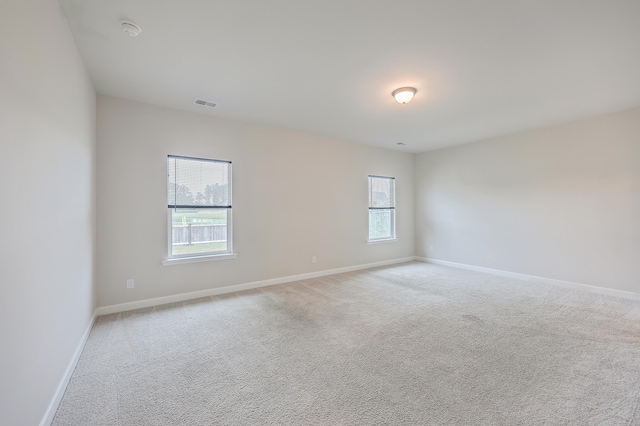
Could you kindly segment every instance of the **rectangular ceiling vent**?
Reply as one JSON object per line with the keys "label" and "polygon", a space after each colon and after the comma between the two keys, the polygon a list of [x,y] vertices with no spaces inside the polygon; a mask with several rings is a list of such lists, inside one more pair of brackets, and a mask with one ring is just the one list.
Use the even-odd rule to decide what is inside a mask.
{"label": "rectangular ceiling vent", "polygon": [[194,101],[195,104],[212,108],[214,108],[218,105],[216,103],[199,99],[196,98]]}

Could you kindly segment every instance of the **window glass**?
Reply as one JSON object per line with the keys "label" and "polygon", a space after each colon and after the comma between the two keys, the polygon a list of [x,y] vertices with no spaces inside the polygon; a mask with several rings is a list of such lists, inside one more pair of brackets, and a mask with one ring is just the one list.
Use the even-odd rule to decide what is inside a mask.
{"label": "window glass", "polygon": [[395,231],[395,179],[391,177],[369,176],[369,241],[377,240],[392,239],[396,238]]}

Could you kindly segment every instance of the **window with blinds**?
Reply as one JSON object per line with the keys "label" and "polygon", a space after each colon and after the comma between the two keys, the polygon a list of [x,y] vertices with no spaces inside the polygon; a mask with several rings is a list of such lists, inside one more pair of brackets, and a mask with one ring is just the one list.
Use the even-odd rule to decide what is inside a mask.
{"label": "window with blinds", "polygon": [[369,241],[387,240],[396,238],[395,213],[395,180],[393,177],[369,176]]}
{"label": "window with blinds", "polygon": [[232,252],[231,228],[231,162],[226,161],[169,155],[167,161],[167,176],[169,231],[169,257],[191,257]]}

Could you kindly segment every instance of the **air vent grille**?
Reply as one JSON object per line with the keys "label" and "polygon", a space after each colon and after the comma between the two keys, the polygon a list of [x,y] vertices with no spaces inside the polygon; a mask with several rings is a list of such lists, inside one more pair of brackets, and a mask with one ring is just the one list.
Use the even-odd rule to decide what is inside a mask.
{"label": "air vent grille", "polygon": [[216,103],[196,98],[194,101],[195,104],[211,108],[215,108],[217,105]]}

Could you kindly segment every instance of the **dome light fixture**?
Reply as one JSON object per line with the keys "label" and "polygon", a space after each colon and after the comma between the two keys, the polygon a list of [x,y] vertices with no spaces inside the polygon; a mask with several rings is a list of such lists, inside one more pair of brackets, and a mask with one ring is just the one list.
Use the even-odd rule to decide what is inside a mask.
{"label": "dome light fixture", "polygon": [[405,104],[412,100],[413,97],[417,91],[417,89],[412,87],[402,87],[392,91],[392,95],[399,104]]}

